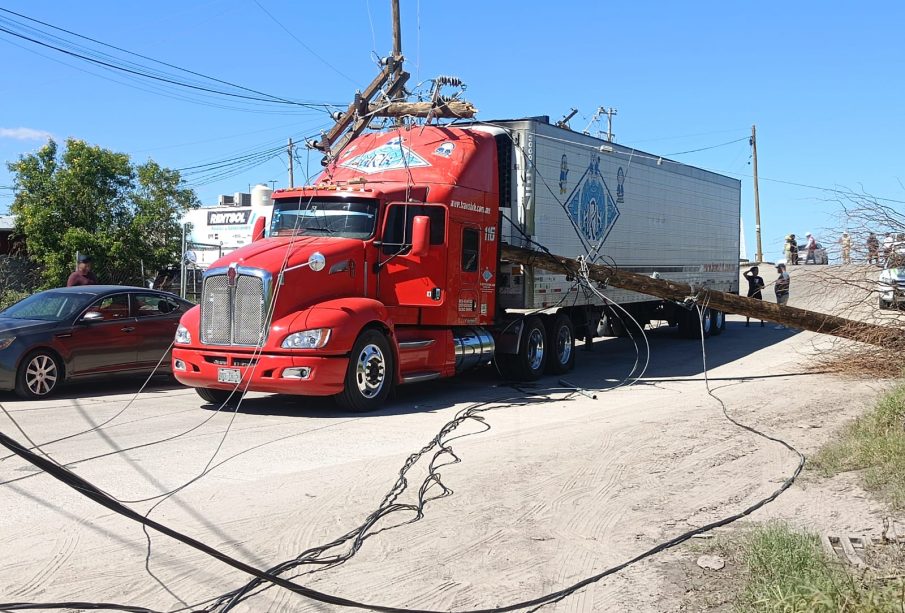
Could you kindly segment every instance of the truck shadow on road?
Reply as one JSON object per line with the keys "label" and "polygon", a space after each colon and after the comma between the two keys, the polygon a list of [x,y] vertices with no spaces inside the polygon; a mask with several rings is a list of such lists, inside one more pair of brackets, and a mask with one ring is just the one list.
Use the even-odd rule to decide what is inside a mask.
{"label": "truck shadow on road", "polygon": [[[378,418],[409,414],[436,412],[465,404],[518,396],[527,393],[543,394],[546,390],[563,388],[557,376],[546,376],[531,385],[502,381],[492,365],[465,373],[459,377],[399,387],[381,410],[368,413],[350,413],[339,409],[331,398],[320,398],[272,395],[246,397],[238,412],[258,415],[349,419],[354,418]],[[776,330],[769,324],[762,328],[756,322],[746,329],[744,322],[730,321],[722,335],[708,339],[706,345],[708,370],[712,370],[784,341],[790,341],[789,357],[791,361],[786,373],[754,374],[750,377],[732,377],[730,380],[810,374],[805,368],[795,350],[795,330]],[[590,353],[580,344],[576,347],[576,369],[563,377],[571,384],[590,391],[603,391],[623,383],[636,359],[635,347],[631,339],[597,339]],[[675,329],[663,327],[646,331],[651,347],[650,363],[644,377],[638,384],[654,384],[661,381],[700,377],[703,372],[700,340],[679,338]],[[639,338],[642,365],[646,353],[643,343]],[[217,405],[201,405],[208,410],[217,410]],[[713,380],[726,380],[716,375]]]}

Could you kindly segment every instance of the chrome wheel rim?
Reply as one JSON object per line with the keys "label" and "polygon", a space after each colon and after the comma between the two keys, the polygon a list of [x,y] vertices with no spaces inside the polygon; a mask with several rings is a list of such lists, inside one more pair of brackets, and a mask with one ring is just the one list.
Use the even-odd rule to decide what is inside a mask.
{"label": "chrome wheel rim", "polygon": [[724,313],[721,311],[714,311],[714,324],[716,328],[721,328],[723,323],[724,317]]}
{"label": "chrome wheel rim", "polygon": [[542,330],[538,328],[534,328],[530,333],[527,342],[527,350],[528,362],[531,370],[538,370],[541,366],[543,362],[544,352],[544,335]]}
{"label": "chrome wheel rim", "polygon": [[560,363],[564,365],[570,361],[572,350],[572,335],[568,326],[561,326],[557,333],[557,353]]}
{"label": "chrome wheel rim", "polygon": [[368,344],[361,350],[356,363],[356,380],[358,389],[362,396],[369,399],[377,396],[383,388],[386,378],[386,359],[381,349],[373,344]]}
{"label": "chrome wheel rim", "polygon": [[705,334],[711,332],[712,322],[712,317],[710,312],[708,308],[703,315],[703,329]]}
{"label": "chrome wheel rim", "polygon": [[25,373],[25,382],[26,386],[30,392],[37,396],[42,396],[48,394],[56,385],[58,378],[58,369],[54,360],[46,355],[37,355],[27,365]]}

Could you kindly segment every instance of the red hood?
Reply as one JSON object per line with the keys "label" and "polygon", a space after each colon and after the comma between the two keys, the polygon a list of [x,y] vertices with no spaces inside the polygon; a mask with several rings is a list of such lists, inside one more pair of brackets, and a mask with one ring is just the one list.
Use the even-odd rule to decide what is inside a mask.
{"label": "red hood", "polygon": [[[209,268],[227,267],[234,262],[239,265],[264,269],[276,274],[285,264],[286,268],[305,263],[313,252],[319,252],[325,256],[327,268],[342,259],[362,250],[363,242],[358,239],[326,237],[295,236],[297,237],[278,237],[261,240],[233,251],[214,262]],[[287,261],[287,249],[290,255]]]}

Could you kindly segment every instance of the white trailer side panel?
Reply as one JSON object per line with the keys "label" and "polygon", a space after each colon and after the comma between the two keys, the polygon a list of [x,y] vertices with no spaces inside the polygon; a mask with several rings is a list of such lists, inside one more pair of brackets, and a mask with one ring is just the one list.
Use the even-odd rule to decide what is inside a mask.
{"label": "white trailer side panel", "polygon": [[[657,274],[664,278],[731,292],[738,292],[740,200],[740,181],[533,120],[501,123],[511,129],[514,142],[513,203],[500,205],[516,229],[503,222],[503,239],[529,247],[526,235],[555,254],[571,257],[588,254],[590,261],[613,264],[624,270],[645,274]],[[599,303],[593,295],[589,296],[564,275],[535,270],[514,281],[500,293],[503,306],[510,308],[538,308],[546,306]],[[646,301],[654,298],[615,288],[607,288],[604,295],[619,303]]]}

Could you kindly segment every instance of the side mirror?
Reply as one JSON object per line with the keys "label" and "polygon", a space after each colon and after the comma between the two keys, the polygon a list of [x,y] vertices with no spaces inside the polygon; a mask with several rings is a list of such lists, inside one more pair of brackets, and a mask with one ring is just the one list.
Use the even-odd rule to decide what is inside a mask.
{"label": "side mirror", "polygon": [[253,226],[252,235],[252,242],[255,242],[264,238],[265,230],[265,225],[266,221],[265,217],[261,216],[256,219]]}
{"label": "side mirror", "polygon": [[104,319],[103,315],[101,313],[94,311],[89,311],[83,315],[80,321],[89,323],[96,321],[100,321]]}
{"label": "side mirror", "polygon": [[418,257],[423,257],[428,254],[430,243],[430,218],[427,216],[415,216],[413,219],[412,234],[412,244],[411,255]]}

